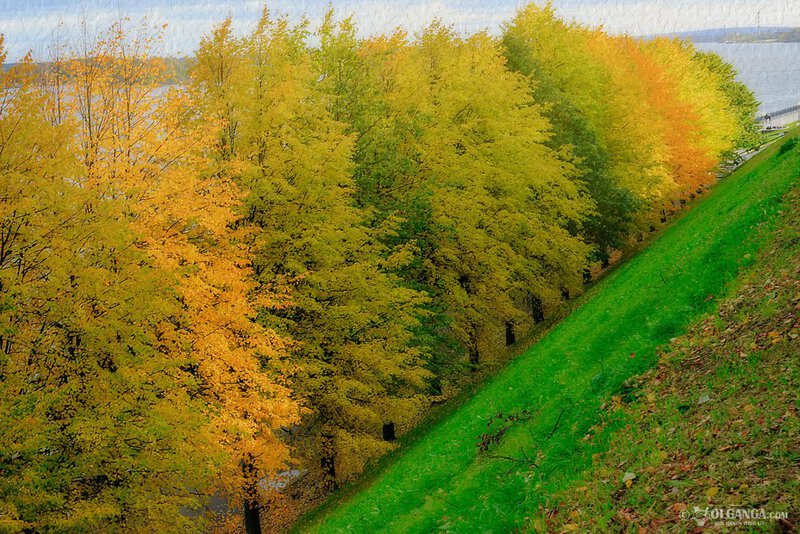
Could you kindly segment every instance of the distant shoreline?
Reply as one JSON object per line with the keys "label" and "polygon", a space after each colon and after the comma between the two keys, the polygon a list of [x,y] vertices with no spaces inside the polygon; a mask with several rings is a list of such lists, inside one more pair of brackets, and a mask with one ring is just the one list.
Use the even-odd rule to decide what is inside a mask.
{"label": "distant shoreline", "polygon": [[741,28],[721,28],[676,32],[646,36],[645,39],[651,39],[661,37],[688,39],[696,43],[746,44],[792,43],[800,41],[800,28],[782,27],[745,27]]}

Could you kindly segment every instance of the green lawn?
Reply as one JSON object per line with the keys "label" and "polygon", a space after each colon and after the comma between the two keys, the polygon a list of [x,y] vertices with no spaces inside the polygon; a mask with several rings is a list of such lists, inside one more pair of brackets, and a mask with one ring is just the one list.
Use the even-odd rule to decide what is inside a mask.
{"label": "green lawn", "polygon": [[[693,319],[713,308],[726,287],[759,248],[780,204],[780,199],[800,174],[800,148],[779,155],[775,145],[743,166],[673,224],[650,246],[584,294],[577,309],[485,386],[474,397],[411,444],[398,451],[381,472],[357,492],[333,498],[332,503],[299,525],[302,530],[325,532],[505,532],[528,524],[528,518],[551,496],[591,463],[592,454],[607,448],[608,437],[583,441],[590,427],[598,421],[600,405],[619,393],[624,380],[654,365],[657,347],[683,332]],[[502,428],[509,429],[482,454],[477,445],[485,432],[497,436]],[[515,422],[496,421],[487,429],[490,418],[499,414],[519,417]]]}

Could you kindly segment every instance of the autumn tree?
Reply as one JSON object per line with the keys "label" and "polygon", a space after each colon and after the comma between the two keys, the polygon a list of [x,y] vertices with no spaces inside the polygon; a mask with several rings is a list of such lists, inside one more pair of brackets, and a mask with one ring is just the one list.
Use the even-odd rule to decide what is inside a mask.
{"label": "autumn tree", "polygon": [[760,128],[755,119],[759,106],[754,94],[746,85],[737,79],[737,73],[733,66],[722,59],[717,53],[698,51],[694,51],[693,60],[701,65],[706,69],[716,75],[717,85],[724,96],[729,112],[735,115],[738,125],[739,135],[734,144],[734,149],[750,149],[761,143]]}
{"label": "autumn tree", "polygon": [[244,77],[248,75],[243,42],[232,33],[232,19],[229,17],[213,29],[212,34],[202,39],[190,76],[193,82],[201,87],[203,98],[196,103],[203,106],[202,112],[204,117],[212,118],[220,128],[216,137],[217,148],[212,155],[223,161],[230,161],[238,148],[239,128],[244,110],[242,99],[245,95],[239,90],[247,81]]}
{"label": "autumn tree", "polygon": [[112,198],[99,196],[87,186],[87,179],[76,155],[74,123],[51,121],[56,102],[34,85],[33,65],[29,56],[23,64],[0,75],[0,278],[0,468],[0,525],[4,531],[39,531],[177,529],[188,531],[201,528],[179,512],[182,507],[198,507],[202,501],[190,489],[210,483],[217,463],[203,407],[196,395],[202,386],[190,371],[192,357],[177,341],[181,313],[175,278],[155,265],[140,248],[130,227],[117,217],[120,210]]}
{"label": "autumn tree", "polygon": [[414,260],[399,271],[408,285],[425,289],[445,320],[435,334],[454,336],[468,356],[472,367],[481,362],[481,354],[515,321],[522,322],[533,298],[560,301],[562,290],[578,293],[586,248],[569,230],[578,228],[589,206],[571,179],[572,167],[544,144],[549,137],[549,126],[532,100],[525,78],[508,72],[497,44],[483,33],[463,41],[441,25],[432,25],[410,43],[402,33],[358,42],[349,19],[333,25],[330,15],[321,28],[321,45],[318,56],[322,87],[332,96],[332,108],[356,135],[356,178],[359,202],[376,210],[378,225],[386,221],[400,221],[398,232],[392,236],[391,245],[408,247]]}
{"label": "autumn tree", "polygon": [[[244,222],[262,228],[253,239],[255,271],[262,287],[289,286],[289,306],[264,305],[260,318],[261,323],[298,341],[291,351],[294,366],[291,376],[296,396],[311,409],[292,439],[307,457],[318,462],[333,484],[361,471],[365,462],[392,447],[382,440],[381,429],[385,422],[407,427],[425,403],[420,393],[427,375],[421,364],[424,352],[412,344],[412,330],[418,321],[418,308],[424,301],[423,294],[401,287],[390,273],[392,262],[403,262],[402,254],[388,254],[377,235],[361,223],[367,215],[354,205],[350,161],[352,140],[327,111],[326,96],[315,89],[316,77],[310,66],[305,25],[291,26],[285,18],[271,19],[266,11],[253,33],[231,47],[219,41],[234,38],[217,30],[199,49],[195,82],[205,87],[208,73],[225,69],[240,70],[248,74],[230,88],[239,96],[240,136],[232,167],[238,169],[238,180],[249,193],[242,216]],[[225,48],[244,50],[244,59],[235,55],[215,56],[213,51]]]}
{"label": "autumn tree", "polygon": [[225,151],[232,151],[235,134],[227,122],[209,121],[201,114],[197,95],[185,89],[164,87],[165,65],[155,54],[159,40],[144,28],[133,35],[120,23],[73,58],[68,66],[79,129],[82,168],[87,178],[87,187],[100,197],[113,197],[123,208],[117,216],[140,235],[137,245],[157,266],[175,275],[182,304],[181,328],[175,341],[191,354],[193,364],[188,368],[201,385],[198,393],[203,400],[209,423],[206,430],[227,462],[218,469],[214,486],[200,490],[219,492],[235,502],[245,502],[246,519],[252,526],[258,523],[259,479],[273,475],[288,461],[288,449],[276,435],[280,428],[294,423],[298,414],[281,371],[288,340],[254,322],[257,306],[282,299],[279,295],[256,291],[247,244],[251,228],[234,222],[245,197],[240,187],[210,159],[216,138],[228,139]]}
{"label": "autumn tree", "polygon": [[733,110],[728,106],[726,96],[720,89],[721,81],[719,75],[694,59],[694,49],[691,43],[660,38],[639,45],[649,57],[655,67],[649,69],[650,77],[646,78],[652,86],[651,101],[666,121],[664,138],[667,149],[667,163],[676,186],[675,196],[686,198],[701,191],[717,179],[712,170],[734,146],[740,134],[740,124]]}
{"label": "autumn tree", "polygon": [[505,26],[502,38],[511,69],[528,76],[534,89],[537,100],[547,105],[547,114],[555,133],[550,142],[551,147],[570,146],[582,181],[596,205],[596,210],[584,225],[584,235],[595,248],[595,257],[604,264],[608,263],[611,250],[622,247],[633,229],[638,214],[670,181],[663,169],[658,142],[651,134],[654,130],[647,124],[652,117],[639,98],[641,81],[626,63],[627,58],[612,40],[597,30],[593,32],[557,19],[550,3],[542,7],[531,4],[518,12],[513,20]]}
{"label": "autumn tree", "polygon": [[[590,263],[601,263],[715,181],[715,166],[755,140],[755,99],[718,56],[699,52],[688,42],[664,39],[641,41],[560,21],[550,5],[523,7],[496,39],[483,32],[464,37],[436,21],[411,38],[402,31],[361,39],[352,21],[327,13],[312,40],[308,24],[264,14],[250,34],[238,36],[229,17],[202,40],[187,85],[168,87],[170,62],[158,58],[160,32],[122,20],[96,39],[85,32],[77,46],[55,46],[51,62],[36,67],[30,59],[0,76],[0,416],[0,527],[13,530],[202,530],[205,521],[192,518],[214,492],[229,497],[232,509],[244,510],[245,530],[258,533],[269,481],[287,466],[308,466],[334,486],[358,474],[422,417],[427,406],[454,393],[502,345],[581,289]],[[239,517],[214,526],[241,528]]]}

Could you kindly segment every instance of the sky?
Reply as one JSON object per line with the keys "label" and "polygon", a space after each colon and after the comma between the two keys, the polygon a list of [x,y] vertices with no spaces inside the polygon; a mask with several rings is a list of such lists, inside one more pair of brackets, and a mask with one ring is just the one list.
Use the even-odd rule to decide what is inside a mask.
{"label": "sky", "polygon": [[[48,45],[55,40],[69,41],[79,35],[82,20],[92,32],[99,32],[124,16],[136,22],[145,17],[154,25],[168,24],[162,54],[167,55],[187,55],[192,53],[202,36],[210,31],[214,24],[232,14],[237,31],[245,32],[257,19],[264,5],[264,0],[0,0],[0,34],[4,34],[10,62],[18,60],[29,50],[38,58],[46,58]],[[592,26],[602,25],[609,32],[641,35],[723,27],[766,26],[783,26],[800,27],[800,0],[553,0],[554,7],[562,17]],[[363,35],[387,32],[399,26],[413,32],[437,18],[461,32],[469,33],[485,29],[497,34],[503,22],[511,18],[517,9],[528,2],[523,0],[272,0],[266,3],[272,12],[286,14],[295,20],[305,15],[313,24],[330,5],[341,15],[353,14]]]}

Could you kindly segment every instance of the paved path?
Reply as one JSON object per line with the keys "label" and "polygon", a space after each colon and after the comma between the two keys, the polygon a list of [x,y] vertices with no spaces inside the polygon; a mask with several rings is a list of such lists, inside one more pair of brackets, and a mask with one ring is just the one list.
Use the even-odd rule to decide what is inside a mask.
{"label": "paved path", "polygon": [[800,121],[800,105],[796,105],[790,107],[775,111],[756,117],[756,121],[760,123],[762,130],[781,128],[785,127],[794,122]]}

